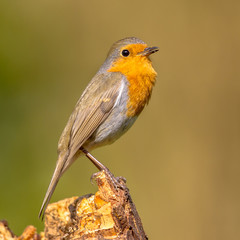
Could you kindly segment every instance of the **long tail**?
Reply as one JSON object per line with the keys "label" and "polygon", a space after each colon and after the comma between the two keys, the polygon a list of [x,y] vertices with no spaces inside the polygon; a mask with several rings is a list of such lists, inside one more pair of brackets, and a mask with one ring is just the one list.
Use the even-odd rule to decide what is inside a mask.
{"label": "long tail", "polygon": [[65,163],[66,163],[67,156],[65,156],[61,158],[57,161],[56,167],[53,174],[52,178],[46,193],[40,210],[38,217],[43,219],[45,214],[45,211],[53,193],[56,187],[58,182],[64,171],[63,171]]}

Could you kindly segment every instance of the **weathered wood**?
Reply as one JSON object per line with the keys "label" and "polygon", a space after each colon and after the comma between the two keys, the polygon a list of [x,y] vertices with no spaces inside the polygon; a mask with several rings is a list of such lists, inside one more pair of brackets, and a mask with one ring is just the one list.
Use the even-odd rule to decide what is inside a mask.
{"label": "weathered wood", "polygon": [[67,239],[137,239],[141,240],[147,238],[144,232],[142,224],[138,214],[130,196],[128,189],[123,178],[116,179],[109,173],[103,171],[96,174],[94,177],[97,183],[99,190],[95,195],[88,195],[79,198],[75,197],[52,204],[50,204],[46,212],[45,219],[45,237],[48,239],[52,239],[57,240],[62,238]]}
{"label": "weathered wood", "polygon": [[36,230],[33,226],[29,226],[20,237],[16,237],[9,229],[5,222],[5,227],[0,225],[0,235],[6,232],[4,239],[16,239],[18,240],[23,239],[32,240],[43,239],[48,240],[87,239],[91,240],[104,239],[116,239],[139,240],[145,240],[147,237],[143,229],[141,221],[126,185],[125,179],[121,178],[116,178],[109,172],[102,171],[94,175],[94,178],[98,186],[98,190],[95,195],[90,194],[85,196],[68,198],[48,205],[45,215],[45,228],[44,233],[37,235]]}
{"label": "weathered wood", "polygon": [[43,234],[40,234],[43,236],[38,235],[35,227],[33,226],[27,226],[20,237],[16,236],[10,229],[8,225],[7,221],[3,220],[1,221],[0,222],[0,240],[42,240],[40,239],[44,240]]}

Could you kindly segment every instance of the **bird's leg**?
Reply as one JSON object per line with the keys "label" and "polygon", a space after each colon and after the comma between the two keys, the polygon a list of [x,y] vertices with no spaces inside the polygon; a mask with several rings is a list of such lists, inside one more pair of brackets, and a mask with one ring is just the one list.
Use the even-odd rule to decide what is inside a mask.
{"label": "bird's leg", "polygon": [[91,154],[84,148],[82,146],[80,149],[93,164],[101,171],[104,170],[106,172],[110,172],[108,168],[106,167]]}
{"label": "bird's leg", "polygon": [[[123,187],[119,184],[118,180],[119,179],[114,177],[114,176],[106,166],[105,166],[99,161],[91,154],[84,148],[82,146],[80,149],[86,156],[100,171],[104,170],[107,175],[109,176],[113,183],[115,188],[121,187],[121,188]],[[94,178],[94,174],[91,178],[91,179]]]}

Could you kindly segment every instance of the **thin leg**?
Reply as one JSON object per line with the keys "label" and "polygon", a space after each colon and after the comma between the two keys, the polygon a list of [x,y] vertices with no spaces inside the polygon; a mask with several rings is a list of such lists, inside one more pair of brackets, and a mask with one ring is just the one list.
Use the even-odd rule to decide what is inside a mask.
{"label": "thin leg", "polygon": [[[84,148],[82,146],[80,149],[86,156],[100,171],[104,170],[105,171],[105,175],[106,173],[110,178],[111,179],[113,184],[116,190],[119,186],[122,188],[121,184],[120,186],[118,180],[114,176],[109,170],[107,167],[106,167],[100,162]],[[92,176],[93,178],[95,177],[93,176]]]}
{"label": "thin leg", "polygon": [[109,169],[106,167],[100,162],[92,155],[85,149],[82,147],[80,149],[93,164],[97,167],[100,171],[105,170],[105,172],[109,172]]}

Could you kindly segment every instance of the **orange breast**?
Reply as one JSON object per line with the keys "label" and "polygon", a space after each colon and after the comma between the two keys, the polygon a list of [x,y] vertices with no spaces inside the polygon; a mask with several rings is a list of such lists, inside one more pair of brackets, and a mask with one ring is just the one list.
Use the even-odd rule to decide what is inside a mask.
{"label": "orange breast", "polygon": [[119,58],[109,70],[109,71],[114,72],[120,72],[125,75],[129,83],[129,93],[128,91],[129,99],[127,105],[128,109],[127,114],[130,117],[140,114],[144,107],[148,102],[151,95],[153,85],[154,85],[156,77],[156,73],[152,66],[150,59],[148,57],[139,55],[135,55],[135,56],[127,58]]}

